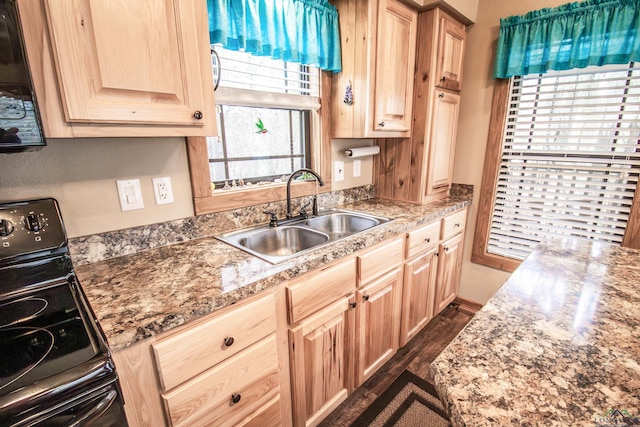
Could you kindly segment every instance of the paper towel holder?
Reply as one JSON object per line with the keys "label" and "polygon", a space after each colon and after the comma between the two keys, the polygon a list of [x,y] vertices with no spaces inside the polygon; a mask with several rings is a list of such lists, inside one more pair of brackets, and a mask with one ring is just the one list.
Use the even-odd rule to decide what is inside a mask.
{"label": "paper towel holder", "polygon": [[375,155],[380,152],[380,147],[376,145],[372,146],[360,147],[346,149],[344,153],[347,158],[353,158],[369,156]]}

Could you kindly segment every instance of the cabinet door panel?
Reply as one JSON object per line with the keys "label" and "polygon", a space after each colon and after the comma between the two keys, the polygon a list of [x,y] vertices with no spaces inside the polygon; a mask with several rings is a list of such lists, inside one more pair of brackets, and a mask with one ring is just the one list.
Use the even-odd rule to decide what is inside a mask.
{"label": "cabinet door panel", "polygon": [[408,7],[394,0],[380,1],[377,46],[374,115],[373,129],[377,131],[410,131],[411,125],[411,120],[415,50],[417,23],[417,13]]}
{"label": "cabinet door panel", "polygon": [[403,315],[401,333],[401,346],[403,346],[412,338],[433,318],[437,266],[436,247],[434,249],[419,257],[406,263],[405,268],[403,288]]}
{"label": "cabinet door panel", "polygon": [[170,124],[179,125],[204,126],[205,120],[194,118],[194,112],[205,110],[198,49],[198,34],[194,24],[196,3],[173,0],[118,0],[106,1],[72,0],[62,1],[46,0],[46,7],[50,37],[67,121],[74,123]]}
{"label": "cabinet door panel", "polygon": [[452,90],[459,91],[461,87],[465,38],[465,26],[460,22],[449,19],[445,15],[439,20],[441,25],[437,67],[437,75],[438,80],[436,84],[440,87],[446,88]]}
{"label": "cabinet door panel", "polygon": [[402,268],[398,267],[367,285],[362,289],[358,291],[356,300],[358,304],[357,347],[359,352],[357,372],[358,376],[356,386],[359,386],[395,354],[399,345],[401,300],[402,296]]}
{"label": "cabinet door panel", "polygon": [[302,320],[298,326],[289,330],[291,375],[292,381],[293,417],[295,426],[314,425],[320,421],[346,398],[351,388],[350,379],[353,371],[349,368],[351,359],[350,353],[352,346],[353,310],[350,306],[348,297],[341,299],[306,319]]}
{"label": "cabinet door panel", "polygon": [[464,233],[461,233],[446,241],[440,244],[436,295],[435,314],[440,313],[450,303],[456,298],[458,291],[461,268],[462,264],[463,244]]}
{"label": "cabinet door panel", "polygon": [[434,101],[433,115],[431,129],[431,134],[429,164],[429,169],[426,196],[434,192],[448,189],[451,182],[453,169],[453,163],[455,151],[455,143],[456,139],[460,96],[456,94],[449,93],[444,91],[437,91]]}

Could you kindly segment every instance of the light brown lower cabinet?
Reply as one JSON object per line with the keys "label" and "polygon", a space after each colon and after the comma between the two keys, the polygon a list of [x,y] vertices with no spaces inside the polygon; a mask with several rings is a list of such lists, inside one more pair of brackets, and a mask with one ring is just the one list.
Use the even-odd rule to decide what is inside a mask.
{"label": "light brown lower cabinet", "polygon": [[461,233],[443,242],[439,246],[439,253],[437,283],[435,298],[435,314],[439,313],[457,297],[462,263],[464,233]]}
{"label": "light brown lower cabinet", "polygon": [[436,278],[438,259],[437,245],[428,251],[406,262],[404,273],[402,317],[401,346],[405,345],[434,317],[434,310]]}
{"label": "light brown lower cabinet", "polygon": [[300,322],[297,326],[290,328],[289,333],[291,380],[292,384],[293,422],[294,426],[315,426],[344,401],[352,390],[353,366],[352,354],[354,318],[353,295],[340,299]]}
{"label": "light brown lower cabinet", "polygon": [[358,364],[356,387],[363,383],[397,352],[399,346],[400,324],[400,314],[402,298],[402,268],[399,266],[370,282],[357,292],[357,336]]}

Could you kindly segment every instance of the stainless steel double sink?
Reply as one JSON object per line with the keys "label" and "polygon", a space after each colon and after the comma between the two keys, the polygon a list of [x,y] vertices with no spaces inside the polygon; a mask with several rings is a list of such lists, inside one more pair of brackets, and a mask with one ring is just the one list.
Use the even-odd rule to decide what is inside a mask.
{"label": "stainless steel double sink", "polygon": [[220,240],[271,263],[276,264],[287,260],[309,250],[316,249],[325,245],[391,221],[391,219],[353,211],[333,209],[321,212],[316,216],[304,218],[275,227],[265,225],[223,234],[216,237]]}

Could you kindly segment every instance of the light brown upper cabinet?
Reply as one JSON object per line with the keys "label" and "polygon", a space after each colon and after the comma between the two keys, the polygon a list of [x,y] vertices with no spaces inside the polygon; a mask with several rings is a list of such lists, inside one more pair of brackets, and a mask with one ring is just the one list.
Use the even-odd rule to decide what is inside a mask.
{"label": "light brown upper cabinet", "polygon": [[438,7],[420,13],[418,19],[418,44],[417,48],[413,100],[413,127],[410,138],[391,138],[380,140],[381,154],[377,159],[375,181],[378,195],[384,198],[423,203],[448,195],[452,180],[453,162],[457,132],[461,82],[465,39],[465,26]]}
{"label": "light brown upper cabinet", "polygon": [[[342,71],[332,76],[332,134],[334,138],[365,138],[407,137],[411,134],[412,105],[417,29],[417,11],[395,0],[334,0],[340,15],[340,28],[342,48]],[[350,86],[351,99],[346,94]]]}
{"label": "light brown upper cabinet", "polygon": [[46,137],[99,136],[165,136],[212,135],[216,133],[211,64],[208,42],[206,1],[153,0],[43,0],[20,3],[28,55],[36,92],[43,118]]}
{"label": "light brown upper cabinet", "polygon": [[461,87],[461,82],[463,66],[463,57],[466,34],[465,31],[465,25],[443,13],[440,17],[440,31],[438,45],[438,53],[436,70],[437,86],[442,88],[459,91]]}

